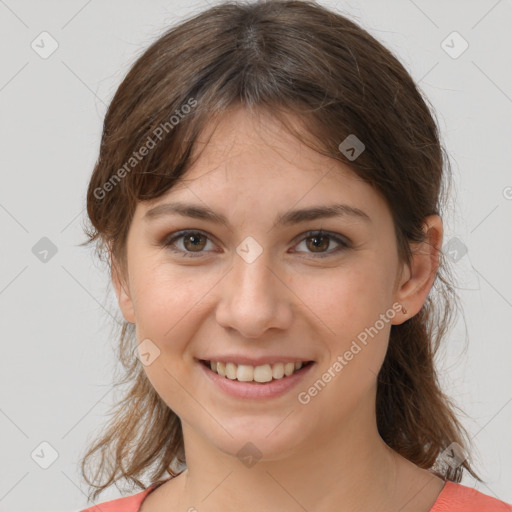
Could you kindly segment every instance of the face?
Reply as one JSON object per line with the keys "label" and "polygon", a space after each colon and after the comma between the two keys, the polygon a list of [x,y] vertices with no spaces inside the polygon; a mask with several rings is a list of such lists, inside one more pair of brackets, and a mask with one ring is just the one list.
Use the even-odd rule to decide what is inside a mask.
{"label": "face", "polygon": [[[392,217],[384,200],[345,165],[317,153],[300,143],[268,116],[257,119],[240,109],[224,114],[197,161],[180,183],[155,201],[138,203],[127,239],[127,274],[122,287],[116,284],[116,292],[125,320],[136,324],[137,340],[151,347],[144,370],[160,397],[181,418],[184,430],[192,431],[213,449],[234,455],[250,439],[269,460],[326,438],[359,410],[372,411],[377,375],[386,352],[391,325],[404,320],[397,310],[395,280],[400,269]],[[275,397],[231,396],[214,380],[200,360],[224,361],[230,357],[256,359],[264,366],[264,361],[314,361],[291,387]],[[173,203],[195,208],[195,215],[181,213],[164,206]],[[319,210],[342,204],[331,216]],[[217,218],[197,214],[201,209],[210,209]],[[244,383],[244,387],[262,388],[268,384]]]}

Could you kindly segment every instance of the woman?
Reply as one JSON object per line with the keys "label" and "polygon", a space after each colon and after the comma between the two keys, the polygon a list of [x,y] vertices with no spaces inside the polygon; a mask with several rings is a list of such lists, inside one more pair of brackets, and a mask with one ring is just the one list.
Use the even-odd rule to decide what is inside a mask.
{"label": "woman", "polygon": [[[442,210],[447,167],[434,118],[410,76],[394,56],[363,29],[339,14],[308,1],[270,1],[242,5],[221,3],[169,30],[139,58],[115,94],[105,119],[100,154],[88,188],[87,209],[91,224],[88,242],[96,241],[111,265],[113,285],[125,322],[121,335],[120,356],[130,388],[105,431],[84,457],[81,471],[98,493],[124,477],[140,486],[144,491],[91,508],[87,511],[262,510],[372,510],[400,512],[512,510],[510,505],[460,484],[463,469],[479,480],[471,465],[467,436],[439,385],[433,361],[436,349],[448,330],[455,298],[441,249],[443,236]],[[84,471],[94,455],[102,457],[91,481]],[[152,485],[146,488],[137,477],[151,469]]]}

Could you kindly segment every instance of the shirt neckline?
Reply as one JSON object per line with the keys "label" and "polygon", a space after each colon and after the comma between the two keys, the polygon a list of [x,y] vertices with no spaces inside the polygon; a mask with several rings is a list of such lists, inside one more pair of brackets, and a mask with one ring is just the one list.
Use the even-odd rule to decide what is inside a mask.
{"label": "shirt neckline", "polygon": [[451,484],[455,483],[446,479],[442,488],[440,492],[432,506],[429,511],[430,512],[437,512],[439,506],[442,500],[444,500],[447,494],[451,488]]}
{"label": "shirt neckline", "polygon": [[[440,492],[432,506],[428,512],[437,512],[438,507],[441,501],[445,499],[450,491],[456,483],[449,480],[445,480],[442,488]],[[145,493],[137,511],[137,512],[141,512],[140,511],[144,502],[149,495],[161,485],[172,479],[174,477],[168,477],[168,478],[155,482],[149,486],[146,490],[141,492]]]}
{"label": "shirt neckline", "polygon": [[149,486],[146,490],[142,491],[143,495],[143,499],[140,503],[136,512],[140,512],[144,502],[149,495],[155,490],[163,484],[168,481],[172,479],[174,477],[168,477],[168,478],[155,482]]}

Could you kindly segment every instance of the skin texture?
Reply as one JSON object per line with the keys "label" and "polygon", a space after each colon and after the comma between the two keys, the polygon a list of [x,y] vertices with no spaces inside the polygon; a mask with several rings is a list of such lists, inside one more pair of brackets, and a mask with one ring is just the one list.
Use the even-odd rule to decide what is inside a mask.
{"label": "skin texture", "polygon": [[[144,368],[157,393],[182,420],[188,470],[159,488],[144,501],[143,512],[197,509],[204,511],[326,511],[343,510],[428,511],[443,488],[442,480],[409,462],[388,448],[378,434],[375,415],[376,380],[386,352],[391,327],[418,313],[432,287],[443,230],[440,217],[433,215],[424,220],[430,243],[413,246],[415,256],[411,268],[399,262],[392,217],[384,199],[343,164],[319,154],[297,141],[270,116],[250,116],[244,109],[226,111],[213,133],[211,126],[201,138],[203,153],[181,182],[157,200],[137,205],[127,240],[127,273],[113,273],[113,284],[124,319],[136,325],[138,343],[148,338],[160,349],[160,356]],[[258,402],[229,397],[208,381],[195,358],[231,352],[253,356],[283,354],[317,362],[305,382],[283,396]],[[325,388],[307,404],[298,403],[297,394],[312,385],[351,344],[364,329],[371,326],[398,301],[408,313],[397,312]],[[324,218],[287,226],[272,226],[278,214],[289,210],[341,202],[365,211],[372,222],[352,217]],[[228,217],[229,227],[204,220],[169,215],[147,221],[142,218],[148,209],[171,200],[206,206]],[[173,241],[176,250],[201,254],[197,257],[182,256],[164,245],[170,234],[186,229],[203,231],[198,250],[183,237]],[[248,264],[235,250],[248,235],[254,238],[264,251],[256,260]],[[307,231],[322,229],[349,240],[349,247],[336,251],[340,244],[329,237],[316,249]],[[236,454],[250,440],[263,456],[253,467],[245,467]]]}

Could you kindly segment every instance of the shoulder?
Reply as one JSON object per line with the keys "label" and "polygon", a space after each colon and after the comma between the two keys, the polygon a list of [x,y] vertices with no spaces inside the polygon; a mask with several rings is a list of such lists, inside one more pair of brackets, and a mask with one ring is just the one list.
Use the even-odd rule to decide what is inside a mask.
{"label": "shoulder", "polygon": [[80,510],[79,512],[138,512],[144,499],[158,484],[156,482],[144,490],[133,495],[112,500],[96,504],[89,508]]}
{"label": "shoulder", "polygon": [[444,487],[430,512],[512,512],[512,505],[493,497],[487,495],[480,492],[475,489],[456,483],[447,480]]}

